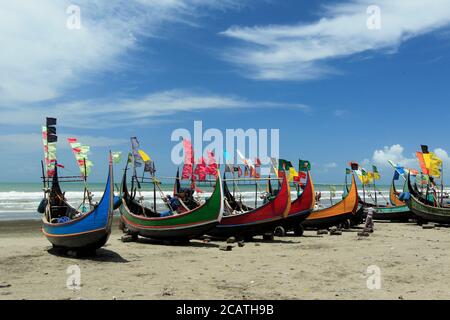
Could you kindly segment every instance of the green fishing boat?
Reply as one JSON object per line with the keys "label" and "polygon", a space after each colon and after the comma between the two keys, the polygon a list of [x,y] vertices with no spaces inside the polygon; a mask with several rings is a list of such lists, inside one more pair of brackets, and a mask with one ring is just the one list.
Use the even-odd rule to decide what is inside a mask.
{"label": "green fishing boat", "polygon": [[390,201],[392,206],[374,208],[373,218],[376,220],[402,221],[407,221],[415,216],[413,214],[404,201],[400,200],[399,196],[399,192],[397,192],[395,185],[395,178],[394,178],[391,185],[390,192]]}

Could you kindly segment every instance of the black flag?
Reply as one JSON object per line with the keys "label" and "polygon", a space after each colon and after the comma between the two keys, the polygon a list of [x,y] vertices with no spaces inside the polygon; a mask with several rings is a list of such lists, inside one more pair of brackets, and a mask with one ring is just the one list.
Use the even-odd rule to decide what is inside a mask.
{"label": "black flag", "polygon": [[52,118],[48,117],[46,119],[46,125],[49,126],[55,126],[56,124],[57,119],[56,118]]}
{"label": "black flag", "polygon": [[423,154],[427,154],[429,153],[428,146],[426,145],[421,145],[422,152]]}

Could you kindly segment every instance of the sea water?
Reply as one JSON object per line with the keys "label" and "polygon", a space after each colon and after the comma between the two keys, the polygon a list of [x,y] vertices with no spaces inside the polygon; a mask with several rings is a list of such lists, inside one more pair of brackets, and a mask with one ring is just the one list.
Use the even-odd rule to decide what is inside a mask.
{"label": "sea water", "polygon": [[[42,184],[36,183],[0,183],[0,220],[36,220],[41,219],[41,214],[37,213],[37,208],[43,197]],[[260,182],[256,187],[254,182],[233,186],[232,182],[228,182],[229,191],[235,194],[236,198],[241,198],[244,203],[249,206],[255,207],[255,198],[257,207],[263,203],[260,197],[266,190],[266,182]],[[325,207],[338,202],[342,199],[344,185],[332,185],[336,190],[334,196],[330,198],[330,185],[315,184],[315,192],[321,192],[321,205]],[[62,188],[69,203],[75,207],[81,206],[83,199],[83,184],[77,183],[62,183]],[[154,205],[153,201],[153,185],[142,185],[141,197],[143,196],[145,205],[151,207]],[[103,194],[104,190],[104,183],[89,183],[89,189],[93,194],[93,202],[99,201]],[[200,199],[204,199],[210,196],[214,185],[213,183],[198,183],[198,187],[204,192],[195,195]],[[381,194],[377,194],[378,202],[384,204],[388,201],[389,195],[389,186],[379,186],[378,189]],[[161,194],[157,188],[156,197],[156,205],[158,210],[166,210],[164,203],[161,199]],[[160,187],[164,195],[173,193],[173,184],[162,184]],[[374,196],[373,190],[366,190],[366,202],[373,202]],[[296,199],[296,191],[292,187],[292,199]],[[119,187],[116,183],[116,195]],[[272,182],[273,187],[276,188],[276,183]],[[258,190],[258,196],[255,197],[256,190]],[[362,190],[359,190],[360,194],[362,198]]]}

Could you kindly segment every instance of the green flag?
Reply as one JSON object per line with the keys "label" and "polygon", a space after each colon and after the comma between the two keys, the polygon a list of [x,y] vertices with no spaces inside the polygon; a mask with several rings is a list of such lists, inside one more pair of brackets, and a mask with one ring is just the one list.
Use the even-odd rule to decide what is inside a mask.
{"label": "green flag", "polygon": [[352,174],[352,170],[348,168],[346,168],[346,173],[347,175]]}
{"label": "green flag", "polygon": [[116,164],[120,163],[121,161],[122,152],[118,151],[119,152],[112,152],[111,154],[113,163]]}
{"label": "green flag", "polygon": [[291,162],[283,159],[279,159],[278,171],[279,170],[284,170],[289,171],[290,168],[293,168],[293,166]]}
{"label": "green flag", "polygon": [[311,165],[309,161],[303,160],[299,160],[299,170],[303,172],[308,171],[312,170],[311,169]]}

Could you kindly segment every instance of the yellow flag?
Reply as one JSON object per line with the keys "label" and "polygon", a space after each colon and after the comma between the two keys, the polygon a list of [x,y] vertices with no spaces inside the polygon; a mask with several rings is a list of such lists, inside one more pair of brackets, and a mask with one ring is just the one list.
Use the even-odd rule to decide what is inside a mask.
{"label": "yellow flag", "polygon": [[150,161],[152,159],[142,150],[138,150],[138,152],[144,162]]}
{"label": "yellow flag", "polygon": [[295,179],[293,178],[298,176],[297,170],[296,172],[295,168],[291,167],[289,169],[290,176],[289,177],[289,181],[291,182]]}
{"label": "yellow flag", "polygon": [[437,157],[435,153],[431,152],[427,154],[423,154],[424,161],[426,166],[429,171],[429,175],[439,178],[441,177],[441,169],[443,162],[439,157]]}

